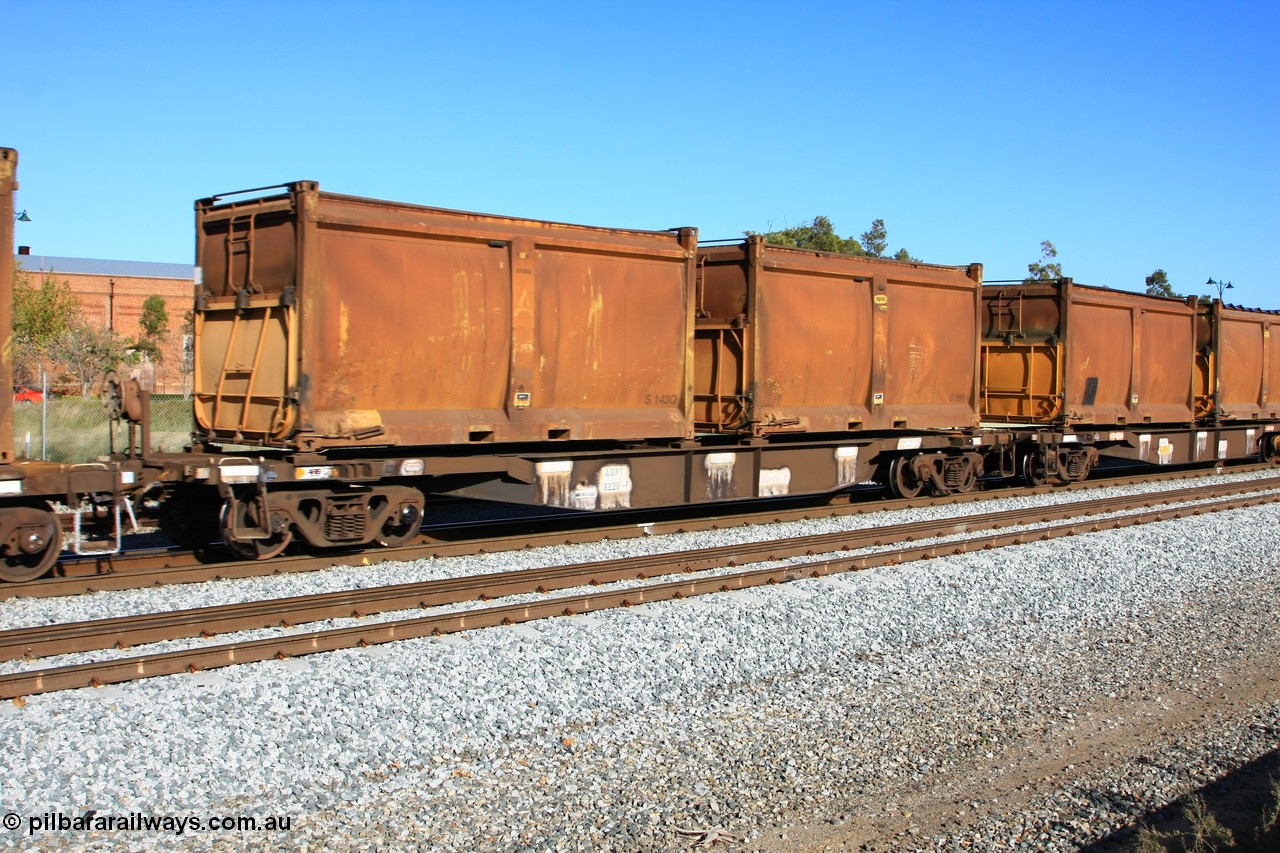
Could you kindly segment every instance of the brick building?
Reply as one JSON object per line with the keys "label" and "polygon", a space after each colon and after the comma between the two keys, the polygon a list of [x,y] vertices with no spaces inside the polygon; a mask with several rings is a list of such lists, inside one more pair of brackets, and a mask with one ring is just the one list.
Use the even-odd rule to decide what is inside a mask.
{"label": "brick building", "polygon": [[57,280],[67,282],[80,303],[85,319],[105,329],[112,329],[124,337],[140,337],[142,332],[140,325],[144,302],[152,295],[162,296],[169,318],[169,331],[162,345],[162,358],[154,365],[155,393],[179,394],[184,391],[184,378],[181,371],[183,348],[182,324],[184,315],[193,305],[194,266],[179,264],[42,256],[20,253],[14,260],[20,269],[36,277],[49,272]]}

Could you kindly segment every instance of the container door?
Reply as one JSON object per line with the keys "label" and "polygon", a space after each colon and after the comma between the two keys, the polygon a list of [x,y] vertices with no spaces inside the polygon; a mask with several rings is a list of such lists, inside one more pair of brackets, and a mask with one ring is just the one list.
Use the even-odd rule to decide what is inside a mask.
{"label": "container door", "polygon": [[290,435],[297,418],[297,403],[288,390],[294,386],[296,308],[278,293],[251,297],[207,299],[205,307],[195,313],[195,338],[201,343],[195,354],[195,417],[201,429],[240,440],[279,441]]}
{"label": "container door", "polygon": [[201,270],[194,314],[194,412],[198,430],[226,440],[254,443],[278,443],[290,437],[299,419],[297,270],[298,266],[298,195],[312,185],[292,185],[290,194],[219,205],[214,198],[197,203],[197,262]]}

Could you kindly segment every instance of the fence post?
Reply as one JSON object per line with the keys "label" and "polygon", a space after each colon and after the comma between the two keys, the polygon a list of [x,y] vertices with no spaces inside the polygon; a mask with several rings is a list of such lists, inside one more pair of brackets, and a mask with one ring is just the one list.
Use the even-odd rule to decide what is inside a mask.
{"label": "fence post", "polygon": [[47,370],[42,370],[42,428],[41,432],[42,438],[42,461],[47,461],[47,441],[48,419],[48,391]]}

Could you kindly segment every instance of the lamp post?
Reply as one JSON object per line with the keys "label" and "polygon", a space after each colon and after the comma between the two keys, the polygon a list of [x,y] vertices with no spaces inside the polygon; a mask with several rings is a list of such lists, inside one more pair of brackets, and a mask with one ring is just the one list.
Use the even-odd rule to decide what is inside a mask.
{"label": "lamp post", "polygon": [[1207,280],[1206,285],[1217,289],[1219,301],[1223,301],[1224,294],[1224,290],[1229,289],[1234,289],[1233,284],[1229,281],[1222,281],[1216,280],[1211,277]]}
{"label": "lamp post", "polygon": [[32,221],[25,209],[21,211],[14,214],[15,220],[19,222],[30,222]]}

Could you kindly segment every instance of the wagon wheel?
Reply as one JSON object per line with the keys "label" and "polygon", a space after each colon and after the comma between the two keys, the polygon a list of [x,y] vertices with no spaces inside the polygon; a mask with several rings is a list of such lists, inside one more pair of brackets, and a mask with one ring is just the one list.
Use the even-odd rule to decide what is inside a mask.
{"label": "wagon wheel", "polygon": [[237,538],[231,532],[236,528],[257,528],[262,526],[259,519],[260,509],[257,501],[242,501],[233,498],[227,501],[223,506],[220,518],[220,525],[224,544],[233,555],[246,560],[265,560],[276,556],[283,552],[292,541],[293,537],[292,529],[287,525],[282,525],[282,530],[273,530],[268,537],[260,539]]}
{"label": "wagon wheel", "polygon": [[173,542],[184,548],[198,550],[207,546],[220,535],[221,529],[217,515],[219,502],[215,493],[204,494],[191,488],[179,488],[164,497],[160,504],[158,512],[158,522],[161,529]]}
{"label": "wagon wheel", "polygon": [[17,507],[5,510],[5,527],[11,531],[4,543],[4,552],[0,562],[0,580],[11,582],[23,582],[41,577],[51,569],[61,552],[62,540],[61,529],[54,514],[50,510],[33,507]]}
{"label": "wagon wheel", "polygon": [[1033,451],[1025,454],[1022,460],[1022,471],[1025,482],[1032,487],[1044,485],[1047,481],[1048,475],[1043,454]]}
{"label": "wagon wheel", "polygon": [[907,457],[898,457],[890,464],[889,483],[891,490],[896,496],[909,499],[918,496],[922,490],[924,484],[916,475],[911,465],[911,459]]}
{"label": "wagon wheel", "polygon": [[972,491],[976,486],[978,479],[978,470],[976,465],[970,464],[965,469],[961,482],[956,491],[960,493],[964,493]]}
{"label": "wagon wheel", "polygon": [[388,547],[398,547],[405,544],[414,538],[420,529],[422,518],[422,506],[415,501],[402,503],[396,511],[392,513],[382,527],[380,532],[375,541],[381,546]]}

